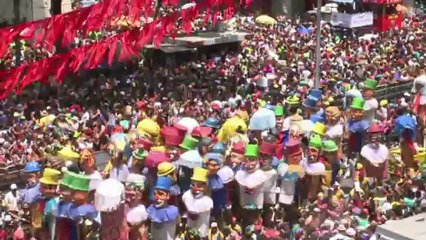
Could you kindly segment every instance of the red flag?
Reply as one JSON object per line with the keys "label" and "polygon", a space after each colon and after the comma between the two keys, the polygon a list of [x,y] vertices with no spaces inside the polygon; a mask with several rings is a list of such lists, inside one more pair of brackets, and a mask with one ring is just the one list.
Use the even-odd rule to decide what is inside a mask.
{"label": "red flag", "polygon": [[103,59],[105,58],[106,52],[107,52],[109,47],[107,43],[105,41],[101,43],[100,43],[97,50],[96,54],[93,60],[93,62],[96,66],[102,63]]}
{"label": "red flag", "polygon": [[70,56],[70,52],[66,52],[58,55],[58,60],[60,61],[57,66],[58,66],[58,68],[54,78],[58,83],[62,83],[62,81],[66,74],[70,73],[71,71],[72,70],[68,67],[68,63],[71,55]]}
{"label": "red flag", "polygon": [[116,51],[116,47],[118,42],[118,39],[116,37],[112,37],[114,38],[111,38],[109,46],[108,55],[108,65],[111,66],[112,66],[112,62],[113,62]]}
{"label": "red flag", "polygon": [[27,66],[25,65],[21,65],[10,70],[8,78],[7,78],[0,83],[0,89],[2,90],[0,94],[0,99],[3,99],[7,97],[13,90],[18,82],[23,70]]}
{"label": "red flag", "polygon": [[37,81],[41,78],[41,74],[39,73],[41,66],[40,61],[36,61],[28,65],[26,73],[22,78],[16,90],[15,94],[18,95],[22,92],[23,89],[32,83]]}

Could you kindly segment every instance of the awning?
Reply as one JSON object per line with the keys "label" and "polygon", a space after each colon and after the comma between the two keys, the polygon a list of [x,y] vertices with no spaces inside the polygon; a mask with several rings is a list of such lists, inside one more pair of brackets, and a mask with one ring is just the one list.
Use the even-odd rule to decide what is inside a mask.
{"label": "awning", "polygon": [[332,0],[332,2],[339,3],[352,3],[355,1],[353,0]]}
{"label": "awning", "polygon": [[376,234],[392,239],[405,240],[422,240],[426,239],[426,231],[424,227],[426,222],[425,220],[426,216],[426,213],[422,213],[414,216],[399,220],[389,221],[382,225],[378,226],[376,230]]}

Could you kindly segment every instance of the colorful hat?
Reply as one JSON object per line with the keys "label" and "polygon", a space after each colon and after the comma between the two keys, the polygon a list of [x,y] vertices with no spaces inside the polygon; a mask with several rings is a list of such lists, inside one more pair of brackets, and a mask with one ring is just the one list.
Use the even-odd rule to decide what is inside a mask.
{"label": "colorful hat", "polygon": [[323,145],[323,151],[326,152],[335,152],[339,149],[338,148],[336,144],[333,140],[326,140]]}
{"label": "colorful hat", "polygon": [[368,133],[381,133],[383,132],[383,128],[378,124],[379,123],[373,122],[368,129]]}
{"label": "colorful hat", "polygon": [[308,108],[316,108],[317,106],[317,101],[318,101],[315,97],[309,96],[304,100],[305,101],[301,104],[305,107]]}
{"label": "colorful hat", "polygon": [[322,90],[318,89],[311,89],[309,92],[308,97],[311,96],[311,98],[316,99],[316,101],[321,100],[322,98]]}
{"label": "colorful hat", "polygon": [[148,154],[148,152],[147,152],[142,149],[138,149],[132,152],[133,159],[134,158],[139,160],[143,160]]}
{"label": "colorful hat", "polygon": [[60,178],[61,172],[55,169],[49,168],[45,168],[43,172],[43,176],[41,177],[39,181],[43,184],[48,185],[57,185]]}
{"label": "colorful hat", "polygon": [[165,146],[155,146],[150,148],[151,152],[155,152],[166,153],[166,149]]}
{"label": "colorful hat", "polygon": [[273,156],[275,153],[276,149],[276,145],[277,144],[265,141],[264,141],[263,140],[259,147],[259,152],[266,155],[271,156]]}
{"label": "colorful hat", "polygon": [[324,136],[325,133],[327,129],[327,126],[324,124],[320,122],[316,122],[313,127],[312,129],[312,133],[313,132],[320,135],[320,136]]}
{"label": "colorful hat", "polygon": [[244,156],[251,157],[256,157],[257,159],[258,155],[258,145],[256,144],[250,144],[246,145],[245,149]]}
{"label": "colorful hat", "polygon": [[196,127],[192,130],[191,135],[194,137],[208,137],[212,132],[212,128],[208,127],[198,126]]}
{"label": "colorful hat", "polygon": [[296,105],[300,103],[300,101],[299,97],[298,97],[294,95],[287,97],[286,102],[287,103],[291,105]]}
{"label": "colorful hat", "polygon": [[182,143],[178,146],[186,150],[192,150],[196,148],[198,141],[197,139],[190,137],[192,136],[187,135],[184,139]]}
{"label": "colorful hat", "polygon": [[213,128],[219,128],[220,126],[220,121],[218,119],[211,117],[210,117],[200,125],[205,126]]}
{"label": "colorful hat", "polygon": [[199,182],[207,182],[208,170],[203,168],[197,167],[196,166],[193,170],[193,175],[191,179],[191,180]]}
{"label": "colorful hat", "polygon": [[314,114],[310,116],[310,121],[315,124],[317,122],[323,123],[324,121],[324,119],[322,115],[316,114]]}
{"label": "colorful hat", "polygon": [[232,146],[232,152],[239,154],[244,154],[245,152],[245,145],[243,141],[237,141],[239,142],[234,142]]}
{"label": "colorful hat", "polygon": [[215,153],[221,154],[225,154],[225,147],[223,143],[221,142],[217,142],[212,148],[212,152]]}
{"label": "colorful hat", "polygon": [[276,117],[279,117],[284,115],[284,107],[282,106],[275,106],[274,111]]}
{"label": "colorful hat", "polygon": [[341,113],[339,109],[337,108],[339,107],[333,106],[329,106],[331,107],[327,107],[325,111],[327,117],[328,116],[329,116],[333,118],[334,119],[339,119],[341,115]]}
{"label": "colorful hat", "polygon": [[219,154],[215,153],[207,153],[204,157],[205,160],[208,161],[212,160],[216,162],[217,164],[221,164],[222,160]]}
{"label": "colorful hat", "polygon": [[63,186],[70,187],[75,175],[76,175],[75,173],[71,172],[67,171],[69,172],[65,172],[63,177],[59,182],[59,184]]}
{"label": "colorful hat", "polygon": [[385,107],[387,104],[388,106],[388,100],[384,99],[380,101],[380,106]]}
{"label": "colorful hat", "polygon": [[309,142],[309,146],[310,148],[314,148],[320,150],[321,150],[322,146],[322,141],[320,136],[318,135],[316,135],[312,137]]}
{"label": "colorful hat", "polygon": [[171,187],[173,184],[172,180],[168,177],[161,176],[157,178],[156,185],[155,184],[154,189],[157,189],[169,192]]}
{"label": "colorful hat", "polygon": [[166,176],[173,172],[176,168],[172,163],[168,162],[161,162],[157,167],[157,176],[161,177],[162,176]]}
{"label": "colorful hat", "polygon": [[85,192],[89,191],[90,179],[86,176],[77,174],[75,175],[74,175],[70,185],[68,187],[76,191],[80,191]]}
{"label": "colorful hat", "polygon": [[165,127],[161,129],[161,134],[164,140],[164,142],[166,145],[173,146],[178,146],[182,141],[182,137],[183,137],[179,131],[176,127]]}
{"label": "colorful hat", "polygon": [[301,144],[299,140],[296,140],[292,138],[286,143],[285,148],[285,150],[287,155],[290,156],[301,154],[302,152]]}
{"label": "colorful hat", "polygon": [[150,168],[156,168],[160,163],[165,162],[170,162],[170,160],[169,156],[162,152],[157,152],[153,151],[149,153],[149,154],[145,159],[144,166]]}
{"label": "colorful hat", "polygon": [[41,169],[41,168],[39,163],[35,161],[30,161],[32,162],[27,162],[25,166],[24,171],[26,173],[35,173],[40,171]]}
{"label": "colorful hat", "polygon": [[377,86],[378,82],[372,79],[367,79],[364,83],[364,88],[366,89],[375,90]]}
{"label": "colorful hat", "polygon": [[364,100],[361,98],[356,97],[356,99],[355,97],[352,101],[352,103],[350,107],[351,108],[359,110],[364,110]]}

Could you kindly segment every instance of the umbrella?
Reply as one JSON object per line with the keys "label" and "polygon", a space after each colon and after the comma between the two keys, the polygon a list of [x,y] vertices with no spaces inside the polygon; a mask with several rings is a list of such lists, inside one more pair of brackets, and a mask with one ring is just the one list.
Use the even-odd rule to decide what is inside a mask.
{"label": "umbrella", "polygon": [[298,31],[299,34],[308,34],[312,32],[307,28],[303,26],[299,28]]}
{"label": "umbrella", "polygon": [[80,157],[80,155],[74,151],[72,150],[70,146],[67,146],[65,147],[59,151],[58,152],[58,157],[63,158],[61,159],[72,160],[78,160]]}
{"label": "umbrella", "polygon": [[192,169],[192,168],[197,167],[202,167],[203,159],[200,155],[198,151],[199,150],[190,150],[180,155],[178,162],[177,160],[177,165],[181,166],[185,166]]}
{"label": "umbrella", "polygon": [[180,126],[182,126],[186,128],[188,133],[190,134],[193,130],[194,128],[199,127],[199,123],[193,118],[185,117],[179,120],[178,120],[176,124]]}
{"label": "umbrella", "polygon": [[251,130],[261,130],[274,129],[276,125],[276,121],[274,112],[268,109],[264,108],[262,108],[255,112],[253,115],[250,119],[248,129]]}
{"label": "umbrella", "polygon": [[276,24],[276,20],[273,18],[267,15],[262,15],[258,17],[255,20],[256,23],[266,25],[274,25]]}
{"label": "umbrella", "polygon": [[227,142],[234,135],[238,129],[244,134],[247,130],[247,124],[240,117],[236,116],[226,120],[219,132],[217,136],[219,141],[223,142]]}
{"label": "umbrella", "polygon": [[151,152],[145,159],[145,167],[151,168],[155,168],[162,162],[170,162],[170,158],[164,153],[162,152]]}
{"label": "umbrella", "polygon": [[95,196],[95,207],[97,211],[102,212],[110,212],[116,210],[120,205],[123,199],[124,189],[124,185],[119,182],[119,181],[115,179],[110,178],[101,182],[96,189]]}

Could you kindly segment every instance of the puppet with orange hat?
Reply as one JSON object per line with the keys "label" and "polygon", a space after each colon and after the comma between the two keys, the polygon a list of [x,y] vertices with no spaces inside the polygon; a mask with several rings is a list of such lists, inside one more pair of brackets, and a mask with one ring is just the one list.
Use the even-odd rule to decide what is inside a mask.
{"label": "puppet with orange hat", "polygon": [[209,196],[205,195],[207,188],[208,170],[203,168],[195,167],[193,173],[191,180],[191,189],[185,192],[182,197],[182,200],[187,210],[188,219],[187,221],[187,225],[189,229],[197,230],[199,233],[201,238],[208,238],[210,219],[210,212],[213,208],[213,200]]}

